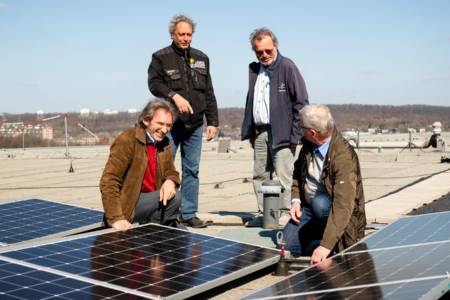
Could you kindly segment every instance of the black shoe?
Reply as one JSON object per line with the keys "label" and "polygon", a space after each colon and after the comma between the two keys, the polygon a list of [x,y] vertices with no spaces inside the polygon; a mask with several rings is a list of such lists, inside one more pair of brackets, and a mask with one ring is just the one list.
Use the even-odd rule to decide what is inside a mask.
{"label": "black shoe", "polygon": [[[202,220],[197,217],[192,217],[192,218],[185,220],[182,221],[183,224],[189,227],[196,228],[204,228],[208,226],[208,222],[206,222]],[[211,224],[210,222],[209,224]]]}
{"label": "black shoe", "polygon": [[263,216],[259,215],[246,222],[245,225],[247,227],[263,227]]}

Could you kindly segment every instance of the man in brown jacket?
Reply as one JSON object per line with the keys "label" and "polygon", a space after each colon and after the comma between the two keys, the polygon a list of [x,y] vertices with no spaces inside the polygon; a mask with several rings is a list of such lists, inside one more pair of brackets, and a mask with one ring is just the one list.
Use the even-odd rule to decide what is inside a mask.
{"label": "man in brown jacket", "polygon": [[109,158],[107,162],[100,181],[100,187],[105,215],[105,225],[112,227],[117,230],[125,230],[131,228],[133,222],[143,223],[154,222],[167,225],[173,225],[179,214],[180,200],[176,191],[180,183],[179,175],[174,166],[169,139],[165,136],[171,129],[176,116],[172,105],[166,101],[157,99],[149,102],[140,115],[136,126],[126,130],[117,137],[111,146]]}
{"label": "man in brown jacket", "polygon": [[295,163],[293,177],[291,219],[284,229],[284,237],[286,245],[286,249],[297,255],[311,255],[311,263],[315,264],[325,259],[333,251],[341,251],[355,243],[363,237],[366,223],[362,181],[358,157],[353,149],[336,129],[332,115],[326,106],[318,105],[307,105],[300,112],[300,126],[303,132],[303,146],[298,159]]}

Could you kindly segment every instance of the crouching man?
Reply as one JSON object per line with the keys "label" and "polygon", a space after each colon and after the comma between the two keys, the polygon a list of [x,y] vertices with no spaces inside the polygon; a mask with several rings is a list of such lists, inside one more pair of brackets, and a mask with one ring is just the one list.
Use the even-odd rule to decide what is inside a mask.
{"label": "crouching man", "polygon": [[180,183],[179,173],[175,169],[172,157],[171,146],[166,135],[171,129],[176,116],[172,105],[166,101],[157,99],[149,102],[142,111],[135,127],[127,129],[116,138],[110,149],[110,154],[100,181],[100,187],[105,215],[105,225],[118,230],[125,230],[131,228],[131,224],[135,222],[142,224],[152,222],[176,227],[181,200],[177,195],[177,188]]}
{"label": "crouching man", "polygon": [[300,112],[300,126],[303,132],[303,145],[299,157],[295,162],[293,175],[291,219],[284,229],[284,237],[286,245],[286,249],[297,255],[311,255],[311,264],[318,263],[326,259],[332,252],[341,251],[355,243],[363,237],[366,222],[362,181],[358,157],[353,149],[337,130],[332,116],[328,108],[322,105],[306,105]]}

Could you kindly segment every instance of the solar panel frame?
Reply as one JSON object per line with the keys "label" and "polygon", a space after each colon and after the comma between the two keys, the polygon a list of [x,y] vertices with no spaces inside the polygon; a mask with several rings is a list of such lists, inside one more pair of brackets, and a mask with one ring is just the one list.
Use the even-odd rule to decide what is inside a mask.
{"label": "solar panel frame", "polygon": [[[16,245],[8,249],[0,249],[0,258],[38,268],[44,268],[48,270],[54,270],[65,276],[71,276],[81,280],[116,289],[122,289],[126,292],[143,297],[162,297],[166,299],[183,299],[206,291],[274,264],[279,260],[279,251],[274,249],[262,248],[248,244],[154,224],[135,226],[132,230],[118,232],[108,229],[55,240],[48,240],[32,245]],[[148,233],[149,241],[159,238],[163,235],[172,234],[170,241],[175,245],[180,245],[184,235],[198,241],[199,249],[191,251],[199,251],[196,256],[200,259],[205,260],[206,264],[200,267],[196,267],[192,256],[183,256],[190,258],[176,264],[176,260],[163,265],[161,268],[165,274],[172,274],[164,268],[168,265],[186,272],[170,277],[153,278],[157,272],[152,273],[138,272],[147,280],[156,280],[152,283],[145,281],[146,285],[137,286],[135,290],[127,288],[127,284],[136,283],[131,273],[126,273],[129,269],[125,268],[126,264],[139,267],[139,259],[134,259],[130,254],[129,248],[123,245],[123,240],[130,231],[152,230],[155,228],[164,230],[153,235]],[[111,257],[106,251],[115,247],[121,247],[122,252],[113,252],[119,254],[114,258],[117,264],[115,268],[109,268],[107,263],[101,263],[99,267],[91,268],[86,265],[86,248],[92,256],[94,244],[97,238],[100,242],[98,250],[102,253],[101,257]],[[159,251],[162,244],[154,241],[149,245],[140,247],[129,247],[134,251]],[[255,254],[256,262],[249,264],[245,253],[237,252],[243,249],[251,249]],[[66,265],[57,261],[67,255],[75,262],[81,262]],[[233,257],[238,257],[233,265],[231,260],[217,261],[230,253],[235,253]],[[179,291],[168,290],[167,283],[178,285]],[[184,254],[180,248],[171,252],[175,256]],[[105,281],[101,281],[93,277],[103,275],[109,278]],[[107,238],[113,235],[121,242],[115,243]],[[160,254],[159,259],[170,259],[170,255]],[[137,236],[133,241],[142,243],[142,237]],[[160,296],[148,291],[160,290]],[[144,265],[149,266],[151,260],[143,261]],[[39,250],[33,255],[27,251]],[[70,247],[71,253],[67,252],[66,246]],[[149,270],[158,269],[158,264]],[[262,258],[256,258],[260,253]]]}
{"label": "solar panel frame", "polygon": [[[94,229],[102,226],[103,218],[103,212],[94,209],[84,208],[79,206],[40,199],[23,199],[4,202],[0,204],[0,217],[2,220],[2,228],[0,228],[0,247],[7,247],[17,244],[26,244],[32,241],[37,241],[55,237],[59,237],[66,236]],[[39,216],[36,212],[38,210],[45,210],[44,214]],[[69,215],[62,215],[62,211],[71,212]],[[71,220],[66,217],[71,217],[76,219]],[[48,220],[47,225],[44,221]],[[48,226],[39,226],[43,224]],[[54,208],[57,208],[56,212]]]}

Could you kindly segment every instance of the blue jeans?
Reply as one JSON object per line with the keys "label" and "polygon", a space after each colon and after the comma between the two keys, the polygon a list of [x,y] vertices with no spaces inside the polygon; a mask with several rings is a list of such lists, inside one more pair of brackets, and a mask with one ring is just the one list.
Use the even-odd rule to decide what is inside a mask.
{"label": "blue jeans", "polygon": [[322,237],[325,228],[331,205],[331,199],[327,193],[318,193],[310,202],[309,204],[302,206],[301,210],[302,214],[299,223],[295,223],[292,219],[288,222],[283,230],[283,236],[285,244],[285,249],[296,255],[311,255],[312,251],[318,246]]}
{"label": "blue jeans", "polygon": [[168,135],[172,142],[172,149],[173,159],[175,160],[177,150],[180,146],[182,171],[181,194],[182,198],[181,203],[181,212],[183,220],[187,220],[195,216],[198,210],[199,178],[199,168],[201,153],[203,128],[201,125],[191,133],[177,133],[175,130]]}

